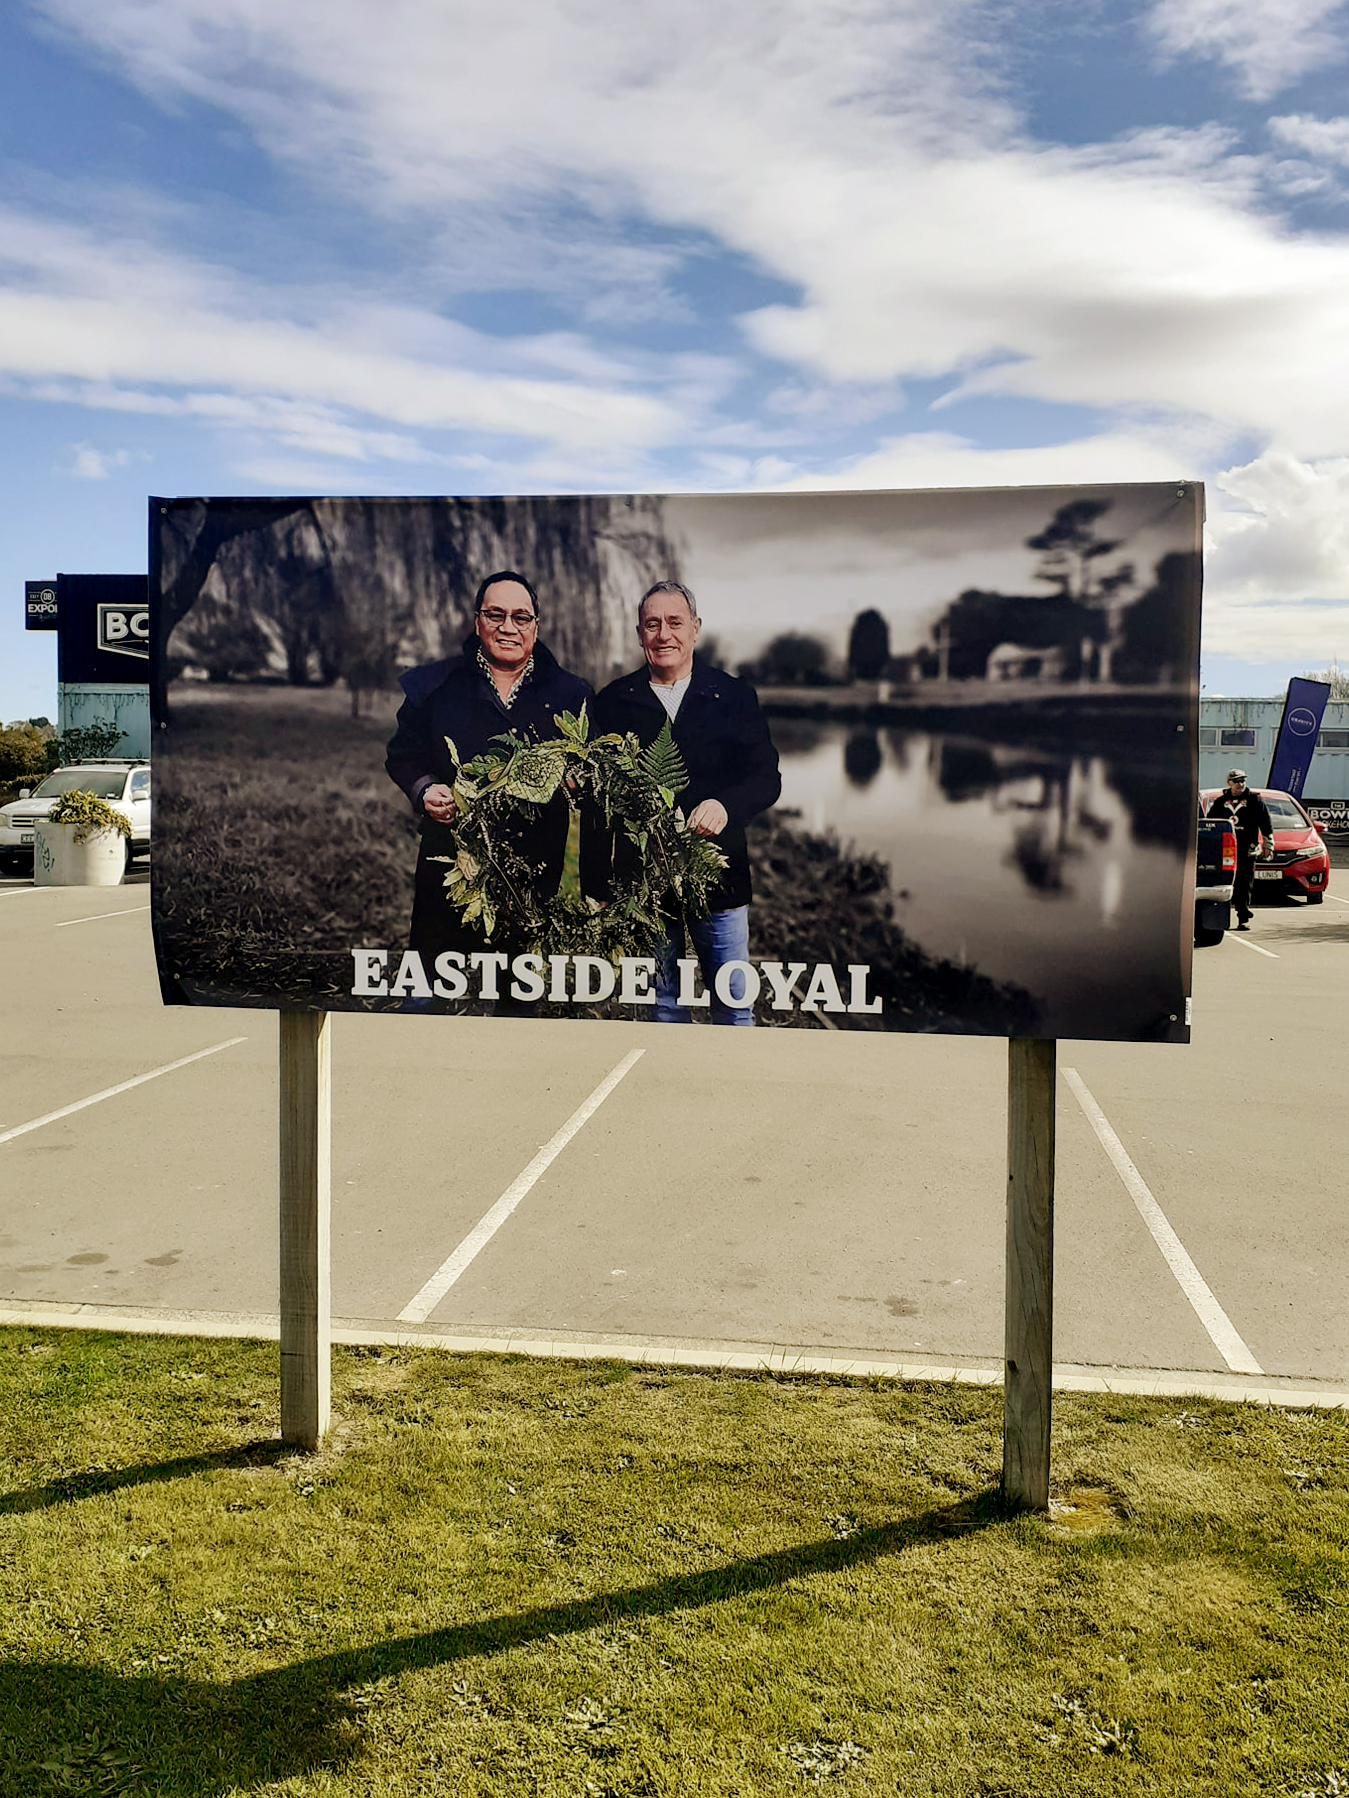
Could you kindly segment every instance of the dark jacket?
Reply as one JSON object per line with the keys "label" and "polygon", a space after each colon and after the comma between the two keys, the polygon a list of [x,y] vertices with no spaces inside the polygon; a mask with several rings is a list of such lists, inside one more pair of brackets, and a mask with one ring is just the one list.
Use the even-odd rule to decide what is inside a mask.
{"label": "dark jacket", "polygon": [[[452,739],[461,765],[485,751],[493,738],[510,731],[540,742],[557,735],[553,716],[566,710],[575,713],[594,696],[589,683],[561,668],[545,645],[535,644],[533,672],[508,710],[477,662],[477,635],[467,638],[462,654],[410,670],[399,679],[406,697],[397,715],[397,728],[388,746],[385,771],[406,794],[421,820],[422,841],[417,870],[410,946],[426,956],[450,947],[482,946],[480,933],[466,932],[444,894],[444,867],[428,857],[456,853],[452,828],[424,817],[421,801],[424,791],[434,783],[453,784],[454,768],[445,738]],[[522,815],[514,844],[535,869],[535,891],[551,898],[561,882],[569,823],[569,804],[560,792],[532,818]]]}
{"label": "dark jacket", "polygon": [[[728,825],[714,843],[728,856],[729,866],[708,902],[710,911],[728,910],[750,902],[752,895],[746,836],[747,825],[776,802],[781,791],[778,757],[754,687],[694,657],[691,681],[672,727],[689,779],[676,801],[687,816],[703,799],[718,799],[728,812]],[[668,715],[651,689],[649,669],[645,666],[605,687],[594,701],[592,735],[633,731],[644,747],[656,739]],[[587,820],[582,839],[582,886],[593,897],[606,897],[615,874],[621,879],[624,844],[615,845],[594,820]]]}
{"label": "dark jacket", "polygon": [[1254,855],[1259,849],[1258,833],[1263,832],[1271,847],[1273,843],[1273,827],[1269,810],[1260,795],[1248,789],[1242,796],[1234,798],[1224,790],[1209,805],[1206,815],[1211,818],[1229,817],[1233,822],[1239,849],[1243,854]]}

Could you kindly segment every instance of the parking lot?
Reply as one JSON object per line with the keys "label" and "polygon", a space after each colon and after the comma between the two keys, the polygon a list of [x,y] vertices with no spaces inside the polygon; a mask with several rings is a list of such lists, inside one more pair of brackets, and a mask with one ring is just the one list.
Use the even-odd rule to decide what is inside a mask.
{"label": "parking lot", "polygon": [[[333,1021],[333,1317],[352,1333],[419,1328],[448,1338],[700,1355],[998,1372],[1002,1337],[1006,1046],[1001,1040],[775,1031],[337,1015]],[[1330,1398],[1349,1385],[1349,1224],[1345,1203],[1349,903],[1332,893],[1323,906],[1263,905],[1251,934],[1196,953],[1191,1046],[1060,1043],[1055,1362],[1065,1372],[1275,1390],[1290,1383]],[[146,870],[118,889],[41,889],[0,881],[0,939],[5,943],[0,1314],[247,1328],[276,1315],[276,1017],[262,1011],[162,1009],[153,970]]]}

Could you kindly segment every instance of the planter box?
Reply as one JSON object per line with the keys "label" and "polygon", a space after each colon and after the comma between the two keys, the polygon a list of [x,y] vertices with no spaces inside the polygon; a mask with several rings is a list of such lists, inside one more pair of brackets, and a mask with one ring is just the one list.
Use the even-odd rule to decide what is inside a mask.
{"label": "planter box", "polygon": [[126,840],[118,831],[93,832],[83,844],[75,842],[76,824],[58,824],[39,819],[35,828],[34,859],[34,885],[39,886],[115,886],[122,882],[126,864]]}

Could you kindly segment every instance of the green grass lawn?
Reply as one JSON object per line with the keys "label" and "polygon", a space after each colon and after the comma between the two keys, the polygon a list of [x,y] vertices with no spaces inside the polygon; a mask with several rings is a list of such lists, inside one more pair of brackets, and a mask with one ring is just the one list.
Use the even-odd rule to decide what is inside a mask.
{"label": "green grass lawn", "polygon": [[0,1793],[17,1798],[69,1793],[206,1794],[786,1794],[820,1790],[917,1798],[1119,1794],[1338,1793],[1349,1789],[1349,1417],[1217,1404],[1072,1394],[1057,1400],[1051,1519],[999,1515],[1001,1393],[984,1388],[737,1377],[414,1351],[340,1350],[334,1358],[334,1434],[318,1457],[289,1455],[275,1442],[276,1346],[11,1329],[0,1333]]}

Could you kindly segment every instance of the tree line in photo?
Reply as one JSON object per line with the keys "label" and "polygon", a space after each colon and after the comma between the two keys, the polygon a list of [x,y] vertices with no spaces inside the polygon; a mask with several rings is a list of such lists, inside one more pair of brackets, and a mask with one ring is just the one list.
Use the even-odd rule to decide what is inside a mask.
{"label": "tree line in photo", "polygon": [[[566,496],[509,499],[446,499],[414,504],[367,499],[176,503],[168,516],[161,582],[163,676],[347,687],[353,712],[369,708],[373,693],[393,690],[401,669],[452,651],[472,626],[470,600],[483,567],[529,568],[545,602],[549,640],[561,660],[594,684],[612,676],[624,659],[632,598],[657,579],[683,579],[678,548],[665,529],[661,497]],[[1033,577],[1046,591],[1018,594],[970,588],[955,596],[920,641],[897,645],[889,619],[874,606],[856,613],[841,658],[818,633],[780,632],[732,671],[760,686],[822,688],[885,681],[902,688],[932,682],[979,682],[1013,691],[1028,684],[1164,685],[1179,678],[1186,596],[1194,577],[1194,555],[1176,551],[1162,557],[1148,578],[1115,559],[1126,543],[1104,529],[1111,501],[1085,497],[1066,502],[1024,543],[1040,557]]]}
{"label": "tree line in photo", "polygon": [[819,636],[802,632],[780,633],[736,672],[764,687],[826,687],[885,681],[901,687],[929,682],[981,682],[1013,691],[1027,684],[1167,685],[1180,678],[1184,639],[1180,629],[1195,571],[1193,553],[1173,552],[1161,557],[1145,585],[1132,563],[1106,565],[1126,544],[1101,532],[1110,501],[1083,497],[1059,506],[1047,526],[1024,541],[1040,558],[1033,578],[1049,588],[1044,593],[1010,595],[991,590],[965,589],[947,606],[921,642],[899,650],[893,645],[889,621],[874,606],[856,614],[841,663]]}

